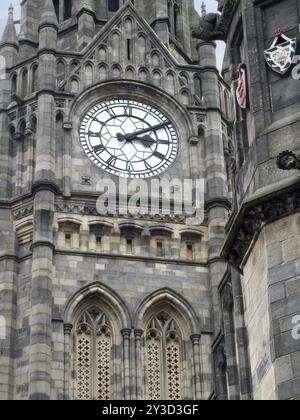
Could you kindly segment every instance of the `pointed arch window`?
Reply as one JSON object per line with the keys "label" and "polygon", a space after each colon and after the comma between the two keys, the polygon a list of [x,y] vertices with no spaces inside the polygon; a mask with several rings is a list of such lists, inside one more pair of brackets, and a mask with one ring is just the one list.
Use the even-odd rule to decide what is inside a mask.
{"label": "pointed arch window", "polygon": [[79,400],[112,400],[112,385],[111,381],[112,373],[112,331],[110,323],[106,315],[102,311],[94,307],[89,310],[82,313],[76,327],[76,372],[77,376],[76,391],[76,398]]}
{"label": "pointed arch window", "polygon": [[182,348],[182,340],[181,335],[175,321],[168,314],[162,313],[152,319],[147,329],[145,350],[147,391],[147,396],[149,400],[181,400],[181,394]]}

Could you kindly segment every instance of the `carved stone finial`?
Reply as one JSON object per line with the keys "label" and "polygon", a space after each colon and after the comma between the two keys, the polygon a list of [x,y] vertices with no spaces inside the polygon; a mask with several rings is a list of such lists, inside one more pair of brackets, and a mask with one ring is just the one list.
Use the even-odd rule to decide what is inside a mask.
{"label": "carved stone finial", "polygon": [[206,5],[204,1],[202,1],[201,10],[201,14],[203,19],[206,15],[207,13]]}

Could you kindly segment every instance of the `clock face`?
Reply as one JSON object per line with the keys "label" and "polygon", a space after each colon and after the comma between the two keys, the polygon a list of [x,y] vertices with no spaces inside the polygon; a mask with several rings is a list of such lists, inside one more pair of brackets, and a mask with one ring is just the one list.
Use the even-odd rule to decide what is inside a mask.
{"label": "clock face", "polygon": [[178,141],[176,132],[172,123],[168,117],[158,109],[141,102],[123,99],[113,99],[99,104],[90,109],[82,121],[80,131],[80,141],[85,152],[92,162],[102,169],[114,175],[132,178],[143,178],[155,176],[166,170],[176,158],[178,149]]}

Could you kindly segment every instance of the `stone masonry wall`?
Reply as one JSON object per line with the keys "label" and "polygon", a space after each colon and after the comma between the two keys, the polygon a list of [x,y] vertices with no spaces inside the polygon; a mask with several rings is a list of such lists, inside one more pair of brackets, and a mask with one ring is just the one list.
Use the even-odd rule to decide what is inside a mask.
{"label": "stone masonry wall", "polygon": [[300,289],[299,285],[300,269],[299,259],[300,247],[300,215],[293,215],[266,226],[262,232],[245,266],[244,289],[246,308],[246,322],[248,330],[250,346],[250,356],[255,399],[278,399],[283,400],[300,398],[300,372],[299,368],[300,352],[300,341],[293,338],[292,331],[294,327],[293,318],[300,315]]}

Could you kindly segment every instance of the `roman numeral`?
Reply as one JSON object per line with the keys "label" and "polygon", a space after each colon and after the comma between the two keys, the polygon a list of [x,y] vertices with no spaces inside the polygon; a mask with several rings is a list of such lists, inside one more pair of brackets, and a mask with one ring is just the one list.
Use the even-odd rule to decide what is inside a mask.
{"label": "roman numeral", "polygon": [[105,146],[102,144],[95,146],[93,149],[95,153],[98,153],[103,151],[104,149],[105,151]]}
{"label": "roman numeral", "polygon": [[171,143],[167,140],[158,140],[159,144],[165,145],[169,145]]}
{"label": "roman numeral", "polygon": [[90,132],[88,133],[89,137],[95,137],[99,138],[99,134],[97,133]]}
{"label": "roman numeral", "polygon": [[117,116],[113,109],[111,109],[107,108],[107,111],[112,118],[116,118]]}
{"label": "roman numeral", "polygon": [[99,123],[103,126],[105,125],[105,123],[101,121],[96,117],[95,119],[94,117],[94,121],[95,121]]}
{"label": "roman numeral", "polygon": [[128,108],[124,108],[124,114],[128,116],[131,116],[133,112],[132,108],[130,107],[126,107]]}
{"label": "roman numeral", "polygon": [[155,152],[153,155],[159,159],[162,160],[166,157],[164,155],[158,152]]}
{"label": "roman numeral", "polygon": [[131,162],[127,162],[126,169],[127,172],[131,173],[134,169],[134,168]]}
{"label": "roman numeral", "polygon": [[117,159],[115,157],[111,156],[107,161],[107,166],[115,166]]}

